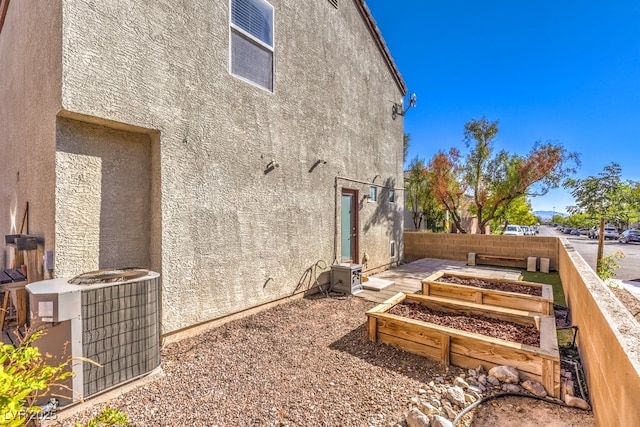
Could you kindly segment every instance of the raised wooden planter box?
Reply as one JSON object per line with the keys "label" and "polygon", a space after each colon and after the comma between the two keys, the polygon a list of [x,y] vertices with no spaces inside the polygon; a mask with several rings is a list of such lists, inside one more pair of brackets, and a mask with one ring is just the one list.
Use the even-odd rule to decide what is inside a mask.
{"label": "raised wooden planter box", "polygon": [[[501,365],[508,365],[517,368],[524,379],[529,379],[542,383],[550,396],[560,398],[560,362],[554,317],[549,315],[535,314],[519,310],[484,305],[429,296],[399,293],[365,313],[368,319],[368,336],[371,341],[385,343],[405,351],[439,361],[446,365],[453,365],[469,369],[482,365],[487,369]],[[438,311],[461,313],[471,316],[480,315],[527,326],[535,325],[540,332],[540,348],[499,339],[395,315],[387,313],[392,307],[405,301],[416,302]]]}
{"label": "raised wooden planter box", "polygon": [[[553,289],[551,285],[520,281],[515,282],[511,280],[504,279],[488,278],[468,274],[446,271],[437,271],[422,281],[422,294],[428,296],[437,296],[495,306],[527,311],[549,315],[553,314]],[[488,289],[471,286],[441,282],[437,281],[444,276],[453,276],[465,279],[476,279],[504,283],[509,283],[537,288],[541,288],[542,292],[541,297],[518,293]]]}

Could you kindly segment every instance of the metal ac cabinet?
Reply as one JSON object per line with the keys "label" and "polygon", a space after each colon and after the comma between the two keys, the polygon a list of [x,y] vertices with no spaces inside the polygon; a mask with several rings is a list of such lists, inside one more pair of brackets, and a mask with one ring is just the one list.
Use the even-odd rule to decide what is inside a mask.
{"label": "metal ac cabinet", "polygon": [[343,263],[341,264],[336,264],[331,267],[331,291],[341,292],[349,294],[353,294],[362,291],[362,284],[361,280],[362,272],[362,264]]}
{"label": "metal ac cabinet", "polygon": [[68,279],[54,279],[31,283],[26,286],[30,300],[32,326],[47,329],[47,334],[35,343],[42,353],[52,354],[60,362],[72,357],[82,357],[98,362],[100,366],[74,358],[71,364],[74,375],[68,387],[72,392],[60,399],[63,406],[97,394],[146,374],[160,365],[159,321],[159,273],[149,272],[144,276],[132,280],[86,285],[69,284]]}

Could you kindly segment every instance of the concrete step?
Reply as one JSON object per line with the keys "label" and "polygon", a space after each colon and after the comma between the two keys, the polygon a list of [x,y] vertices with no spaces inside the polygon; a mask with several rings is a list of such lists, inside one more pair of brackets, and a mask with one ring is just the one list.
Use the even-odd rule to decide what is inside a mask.
{"label": "concrete step", "polygon": [[362,283],[363,288],[367,290],[379,291],[393,285],[396,282],[374,277],[369,277],[367,281]]}

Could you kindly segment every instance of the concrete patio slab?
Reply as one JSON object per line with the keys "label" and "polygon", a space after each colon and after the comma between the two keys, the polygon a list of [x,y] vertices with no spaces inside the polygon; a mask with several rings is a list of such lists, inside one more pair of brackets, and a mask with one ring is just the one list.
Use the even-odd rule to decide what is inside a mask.
{"label": "concrete patio slab", "polygon": [[423,258],[371,276],[368,280],[377,279],[381,279],[394,282],[394,284],[379,290],[374,290],[364,289],[355,296],[371,301],[379,303],[384,301],[399,292],[410,293],[415,293],[421,290],[421,281],[436,271],[445,270],[468,273],[487,278],[498,278],[510,280],[519,280],[522,272],[518,270],[480,266],[467,266],[464,261],[458,261],[428,258]]}

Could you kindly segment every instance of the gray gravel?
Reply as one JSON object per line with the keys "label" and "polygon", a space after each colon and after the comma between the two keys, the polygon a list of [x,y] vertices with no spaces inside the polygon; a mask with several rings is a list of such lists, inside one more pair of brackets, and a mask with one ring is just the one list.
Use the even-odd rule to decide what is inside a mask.
{"label": "gray gravel", "polygon": [[[127,413],[133,425],[148,426],[378,426],[402,425],[411,400],[424,385],[437,377],[450,381],[464,371],[455,367],[446,368],[430,360],[394,349],[386,345],[369,342],[366,337],[365,314],[375,304],[356,298],[339,299],[314,296],[276,307],[167,346],[162,351],[162,367],[165,375],[153,382],[121,395],[107,403]],[[100,410],[102,404],[89,409],[72,419],[57,424],[72,426],[74,421],[85,421]]]}

